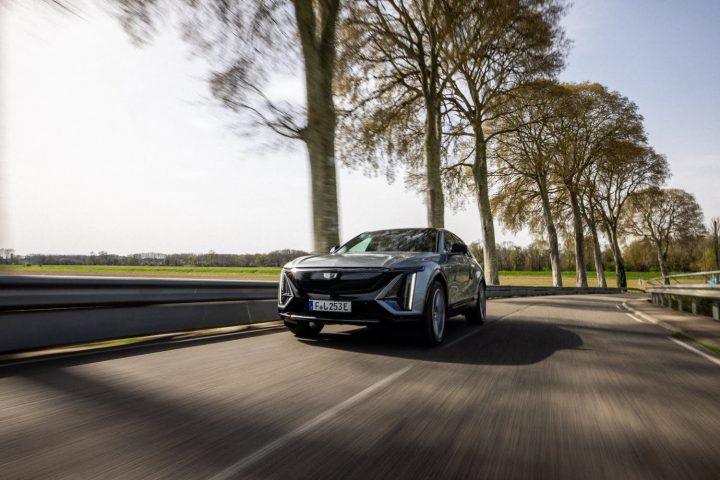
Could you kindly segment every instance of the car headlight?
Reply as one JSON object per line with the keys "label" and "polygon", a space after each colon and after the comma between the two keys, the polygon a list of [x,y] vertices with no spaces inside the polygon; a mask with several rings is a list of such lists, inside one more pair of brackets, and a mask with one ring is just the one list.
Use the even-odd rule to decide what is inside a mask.
{"label": "car headlight", "polygon": [[417,273],[412,273],[407,275],[405,279],[403,303],[403,308],[406,310],[412,310],[412,306],[415,292]]}
{"label": "car headlight", "polygon": [[416,279],[417,274],[413,272],[399,275],[391,281],[390,285],[380,294],[379,299],[389,302],[395,309],[404,310],[412,310],[413,297],[415,293]]}
{"label": "car headlight", "polygon": [[284,270],[281,274],[280,279],[278,293],[278,305],[281,307],[285,307],[290,301],[294,297],[294,293],[292,287],[288,278]]}

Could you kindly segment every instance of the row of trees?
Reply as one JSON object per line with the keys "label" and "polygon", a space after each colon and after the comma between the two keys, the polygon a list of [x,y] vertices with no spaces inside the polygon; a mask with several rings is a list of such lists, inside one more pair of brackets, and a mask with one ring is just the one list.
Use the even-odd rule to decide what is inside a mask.
{"label": "row of trees", "polygon": [[[502,132],[496,128],[516,90],[531,81],[554,76],[562,66],[567,44],[559,20],[566,8],[561,0],[360,0],[341,4],[340,0],[299,1],[264,0],[242,1],[199,0],[178,11],[176,3],[153,0],[113,0],[123,26],[140,42],[147,40],[166,19],[175,18],[184,38],[197,47],[213,66],[210,83],[212,92],[226,107],[245,113],[282,136],[305,142],[310,162],[315,251],[326,251],[338,242],[336,170],[336,142],[343,162],[370,167],[409,167],[415,186],[425,192],[428,226],[443,227],[446,189],[452,185],[465,196],[470,186],[479,208],[485,249],[485,266],[488,282],[498,283],[494,225],[490,202],[488,151],[494,138]],[[299,105],[285,99],[272,98],[266,91],[272,73],[290,73],[301,64],[305,83],[305,101]]]}
{"label": "row of trees", "polygon": [[[669,245],[667,267],[670,272],[690,272],[720,270],[720,260],[715,256],[712,235],[674,242]],[[524,246],[517,245],[512,242],[502,242],[497,245],[498,263],[500,271],[552,271],[548,242],[543,239],[537,239]],[[627,272],[660,272],[660,267],[656,250],[651,239],[639,238],[628,243],[623,249],[623,258]],[[574,239],[568,238],[560,243],[559,263],[562,273],[575,270]],[[589,235],[585,240],[585,259],[589,272],[595,273],[593,243]],[[601,252],[602,262],[606,269],[615,270],[614,255],[610,244],[605,244]],[[469,248],[477,258],[482,258],[482,246],[477,242],[473,242]]]}
{"label": "row of trees", "polygon": [[309,253],[297,250],[284,249],[267,253],[245,254],[225,254],[212,251],[207,253],[159,254],[132,254],[127,256],[114,254],[102,251],[88,255],[68,255],[32,254],[21,256],[14,255],[6,259],[6,263],[14,264],[43,265],[106,265],[129,266],[184,266],[207,267],[276,267],[281,266],[293,259]]}
{"label": "row of trees", "polygon": [[[161,25],[174,24],[211,66],[210,88],[223,105],[284,137],[304,141],[310,165],[315,251],[324,252],[339,241],[336,175],[336,152],[343,163],[393,175],[398,166],[409,171],[408,184],[424,193],[428,226],[443,227],[446,204],[457,205],[472,197],[479,210],[486,282],[499,283],[495,228],[496,218],[513,230],[527,227],[546,239],[555,286],[561,284],[560,239],[573,238],[577,286],[587,286],[586,242],[589,237],[599,284],[606,285],[601,241],[609,242],[620,287],[626,285],[622,244],[627,235],[646,238],[655,248],[661,270],[666,273],[671,240],[690,238],[703,233],[702,214],[693,197],[685,192],[660,189],[670,174],[666,159],[649,146],[637,106],[622,95],[595,83],[559,84],[555,78],[563,66],[569,45],[560,22],[567,6],[564,0],[314,0],[198,0],[181,4],[167,0],[110,0],[123,26],[139,44],[150,39]],[[268,86],[273,76],[302,71],[306,93],[301,103],[271,95]]]}
{"label": "row of trees", "polygon": [[577,286],[587,286],[587,271],[585,258],[586,238],[590,238],[598,284],[606,287],[601,241],[603,235],[610,245],[619,286],[627,286],[625,262],[621,246],[624,238],[647,238],[655,249],[661,274],[668,275],[668,251],[673,240],[691,240],[705,234],[702,211],[692,195],[682,190],[661,188],[670,174],[666,158],[649,146],[637,106],[627,98],[598,84],[560,84],[546,82],[528,86],[514,99],[517,107],[501,121],[504,132],[498,139],[494,153],[499,190],[492,203],[504,224],[515,230],[525,226],[547,238],[555,285],[561,286],[558,230],[574,239],[576,280]]}

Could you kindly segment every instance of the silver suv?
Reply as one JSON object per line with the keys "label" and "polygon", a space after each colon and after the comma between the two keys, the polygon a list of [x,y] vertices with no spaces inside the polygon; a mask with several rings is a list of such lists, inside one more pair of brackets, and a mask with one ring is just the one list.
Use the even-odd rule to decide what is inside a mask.
{"label": "silver suv", "polygon": [[326,324],[375,325],[402,322],[413,322],[418,324],[427,345],[437,345],[443,342],[447,317],[463,313],[469,323],[483,324],[486,313],[486,299],[482,268],[469,252],[467,245],[454,234],[444,229],[416,228],[373,231],[361,234],[339,247],[334,247],[329,254],[300,257],[285,265],[281,274],[278,295],[278,310],[286,326],[298,337],[316,336]]}

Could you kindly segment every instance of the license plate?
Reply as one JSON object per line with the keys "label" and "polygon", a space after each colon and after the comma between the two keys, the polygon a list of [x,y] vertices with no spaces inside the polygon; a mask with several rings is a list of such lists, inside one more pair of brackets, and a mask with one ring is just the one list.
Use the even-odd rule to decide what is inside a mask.
{"label": "license plate", "polygon": [[309,305],[310,311],[337,312],[351,312],[351,302],[343,301],[317,300],[310,300]]}

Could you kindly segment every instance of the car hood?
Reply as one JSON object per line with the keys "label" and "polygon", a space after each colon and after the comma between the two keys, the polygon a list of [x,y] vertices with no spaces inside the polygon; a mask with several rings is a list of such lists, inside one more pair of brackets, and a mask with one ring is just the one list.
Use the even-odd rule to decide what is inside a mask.
{"label": "car hood", "polygon": [[285,265],[285,268],[388,268],[408,266],[412,266],[418,262],[425,261],[432,257],[436,257],[438,254],[428,253],[406,252],[388,252],[384,253],[357,253],[333,254],[301,257]]}

